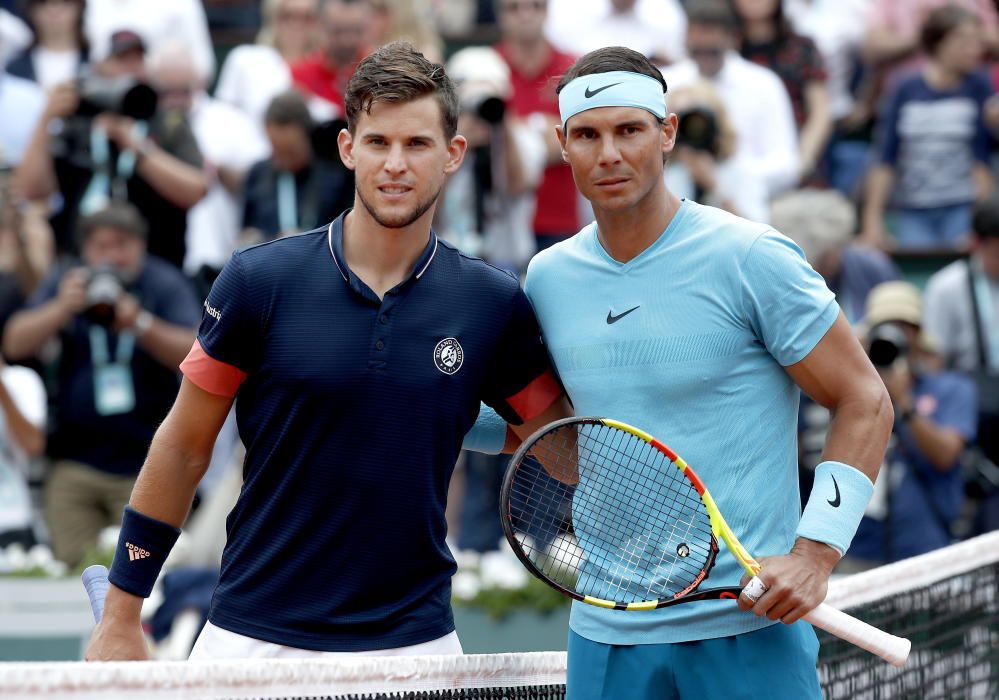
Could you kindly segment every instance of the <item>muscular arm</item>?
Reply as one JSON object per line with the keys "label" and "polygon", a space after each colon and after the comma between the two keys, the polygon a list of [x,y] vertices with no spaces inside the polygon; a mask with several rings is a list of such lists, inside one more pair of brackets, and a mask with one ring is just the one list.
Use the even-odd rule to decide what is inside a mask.
{"label": "muscular arm", "polygon": [[[785,369],[803,391],[832,412],[832,420],[823,453],[823,460],[838,461],[856,468],[875,481],[893,424],[893,412],[890,398],[876,371],[870,363],[844,316],[841,312],[832,327],[805,359]],[[829,575],[840,557],[838,552],[826,544],[798,537],[789,555],[761,558],[761,578],[769,589],[755,604],[742,595],[739,599],[739,607],[791,625],[825,600]]]}
{"label": "muscular arm", "polygon": [[[205,392],[185,379],[172,409],[155,434],[147,457],[131,494],[130,505],[139,513],[179,528],[186,519],[198,484],[208,467],[217,436],[234,400]],[[111,584],[108,590],[103,618],[95,630],[86,654],[88,660],[113,660],[143,658],[147,656],[139,624],[139,618],[143,599],[122,590]]]}

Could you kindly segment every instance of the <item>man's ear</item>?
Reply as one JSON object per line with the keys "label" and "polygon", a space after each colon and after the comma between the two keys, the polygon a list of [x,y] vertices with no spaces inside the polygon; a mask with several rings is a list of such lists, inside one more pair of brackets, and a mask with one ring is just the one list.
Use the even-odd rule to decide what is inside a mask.
{"label": "man's ear", "polygon": [[568,163],[568,157],[566,149],[566,136],[562,125],[555,125],[555,132],[561,147],[562,160]]}
{"label": "man's ear", "polygon": [[458,134],[453,137],[448,145],[448,160],[445,165],[444,172],[447,176],[457,171],[460,167],[467,149],[467,139],[463,136]]}
{"label": "man's ear", "polygon": [[353,137],[347,129],[341,129],[337,137],[337,143],[341,161],[349,170],[355,170],[355,162],[352,153],[354,144]]}

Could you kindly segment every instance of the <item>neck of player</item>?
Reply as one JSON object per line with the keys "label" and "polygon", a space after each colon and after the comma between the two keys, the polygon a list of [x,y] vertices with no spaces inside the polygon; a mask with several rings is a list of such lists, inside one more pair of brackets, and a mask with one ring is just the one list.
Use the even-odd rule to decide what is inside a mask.
{"label": "neck of player", "polygon": [[665,184],[660,180],[647,195],[633,206],[626,209],[616,210],[607,210],[594,206],[594,213],[598,228],[599,241],[610,256],[620,263],[626,263],[639,255],[656,242],[666,229],[676,214],[681,204],[681,200],[666,189]]}
{"label": "neck of player", "polygon": [[343,246],[345,259],[351,271],[361,279],[380,299],[387,292],[409,277],[428,244],[432,219],[435,206],[431,208],[410,225],[398,228],[388,228],[380,225],[360,202],[355,202],[355,206],[345,218],[343,225]]}

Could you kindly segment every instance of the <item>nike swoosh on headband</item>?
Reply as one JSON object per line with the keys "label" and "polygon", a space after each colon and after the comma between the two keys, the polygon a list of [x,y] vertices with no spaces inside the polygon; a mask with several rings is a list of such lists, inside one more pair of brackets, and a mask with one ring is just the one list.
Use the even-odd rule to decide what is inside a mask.
{"label": "nike swoosh on headband", "polygon": [[591,91],[589,87],[586,88],[583,95],[587,98],[591,98],[601,92],[614,86],[621,84],[622,83],[619,82],[606,85]]}

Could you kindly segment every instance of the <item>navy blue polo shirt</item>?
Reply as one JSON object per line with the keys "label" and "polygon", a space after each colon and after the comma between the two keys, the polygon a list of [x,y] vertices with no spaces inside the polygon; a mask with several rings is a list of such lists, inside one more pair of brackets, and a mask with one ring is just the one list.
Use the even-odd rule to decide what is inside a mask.
{"label": "navy blue polo shirt", "polygon": [[379,299],[348,267],[342,253],[342,216],[326,228],[263,244],[234,254],[208,295],[198,341],[182,368],[188,379],[212,394],[235,395],[239,431],[246,448],[243,490],[227,521],[227,543],[209,620],[219,627],[254,638],[294,647],[330,651],[358,651],[406,646],[440,638],[455,629],[450,606],[450,579],[456,567],[446,544],[445,502],[449,482],[463,437],[477,417],[480,399],[515,424],[535,417],[560,396],[531,306],[513,276],[460,252],[431,234],[425,251],[408,278]]}

